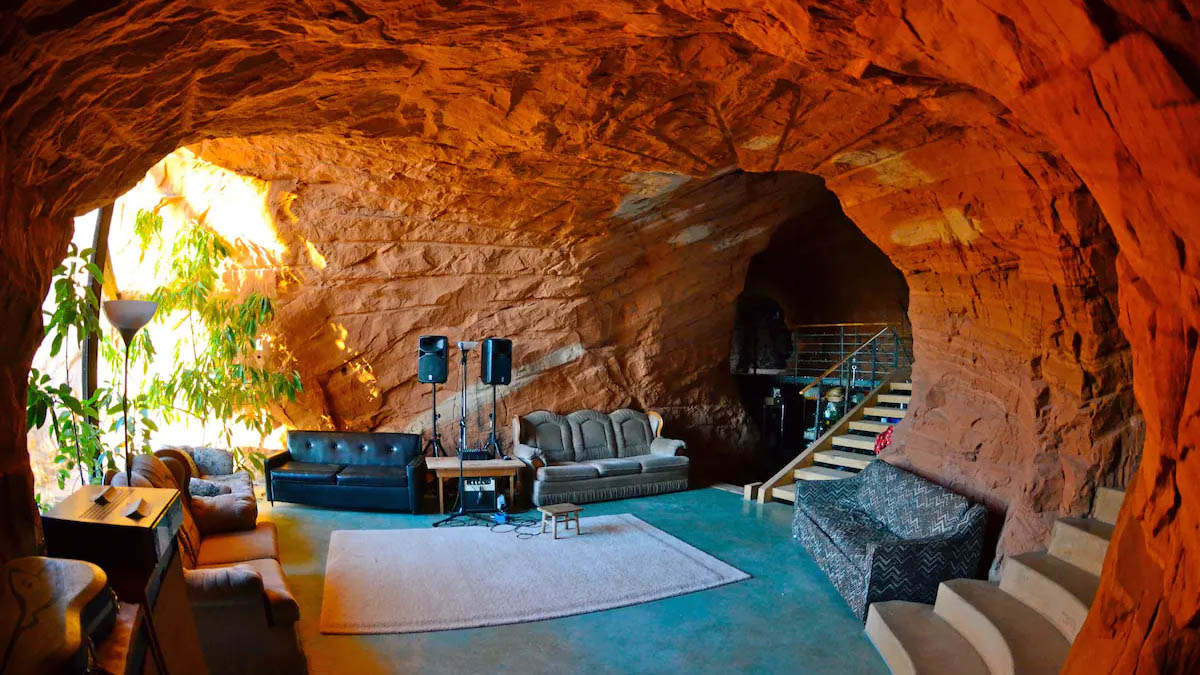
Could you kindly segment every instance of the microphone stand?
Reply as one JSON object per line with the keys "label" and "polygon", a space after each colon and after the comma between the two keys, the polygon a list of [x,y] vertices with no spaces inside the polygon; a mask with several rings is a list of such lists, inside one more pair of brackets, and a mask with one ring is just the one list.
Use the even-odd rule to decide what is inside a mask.
{"label": "microphone stand", "polygon": [[445,518],[433,524],[435,528],[463,517],[476,518],[488,522],[475,514],[466,512],[465,495],[465,481],[463,459],[463,453],[467,448],[467,373],[467,355],[470,347],[465,347],[460,341],[459,346],[461,354],[461,369],[462,376],[460,396],[459,444],[457,452],[459,462],[458,507]]}

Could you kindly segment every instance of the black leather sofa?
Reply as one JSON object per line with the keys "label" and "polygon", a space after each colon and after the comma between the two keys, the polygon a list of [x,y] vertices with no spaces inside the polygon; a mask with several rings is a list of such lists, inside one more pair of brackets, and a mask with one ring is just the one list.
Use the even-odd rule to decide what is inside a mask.
{"label": "black leather sofa", "polygon": [[287,438],[287,449],[268,457],[265,462],[267,500],[349,509],[373,509],[418,512],[423,492],[425,464],[421,451],[421,436],[403,433],[366,433],[311,431],[289,431]]}

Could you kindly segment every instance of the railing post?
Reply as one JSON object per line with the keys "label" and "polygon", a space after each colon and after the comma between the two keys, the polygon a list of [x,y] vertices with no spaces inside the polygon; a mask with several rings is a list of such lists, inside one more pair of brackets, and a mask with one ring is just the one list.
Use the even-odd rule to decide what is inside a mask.
{"label": "railing post", "polygon": [[893,365],[893,370],[899,369],[899,357],[901,346],[901,340],[898,331],[893,329],[894,342]]}
{"label": "railing post", "polygon": [[877,340],[872,339],[871,344],[871,354],[872,358],[871,365],[871,381],[872,385],[871,388],[874,389],[878,384],[876,375],[877,373],[878,347]]}

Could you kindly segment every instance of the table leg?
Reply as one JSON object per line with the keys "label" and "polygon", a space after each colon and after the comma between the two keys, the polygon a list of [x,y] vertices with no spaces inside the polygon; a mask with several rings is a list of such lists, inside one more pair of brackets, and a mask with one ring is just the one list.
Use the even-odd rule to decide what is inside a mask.
{"label": "table leg", "polygon": [[438,485],[439,513],[445,514],[444,501],[444,481],[441,474],[436,474],[436,478]]}
{"label": "table leg", "polygon": [[509,509],[515,509],[515,492],[516,474],[509,476],[508,493]]}
{"label": "table leg", "polygon": [[580,524],[579,519],[579,514],[577,511],[574,515],[575,523],[575,527],[577,536],[581,534]]}
{"label": "table leg", "polygon": [[553,539],[558,539],[558,527],[560,516],[556,515],[554,516],[553,535]]}
{"label": "table leg", "polygon": [[547,521],[547,517],[544,513],[542,514],[540,534],[545,534],[546,532]]}

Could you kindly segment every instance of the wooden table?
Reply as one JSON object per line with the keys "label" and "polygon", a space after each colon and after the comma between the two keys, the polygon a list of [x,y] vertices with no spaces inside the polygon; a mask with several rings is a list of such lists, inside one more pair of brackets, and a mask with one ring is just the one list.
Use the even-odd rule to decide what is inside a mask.
{"label": "wooden table", "polygon": [[[489,460],[463,460],[462,465],[462,477],[484,477],[509,478],[508,497],[510,506],[514,504],[515,486],[518,472],[523,465],[520,461],[513,459],[506,460],[493,459]],[[444,481],[450,478],[457,479],[459,475],[459,461],[457,457],[426,457],[426,468],[435,472],[438,489],[439,511],[445,514],[444,499]]]}
{"label": "wooden table", "polygon": [[558,539],[558,523],[563,521],[565,530],[570,531],[572,521],[574,522],[577,535],[581,534],[579,523],[579,513],[583,510],[580,506],[570,503],[558,503],[537,508],[542,513],[541,528],[541,534],[545,533],[548,522],[553,522],[553,538]]}

